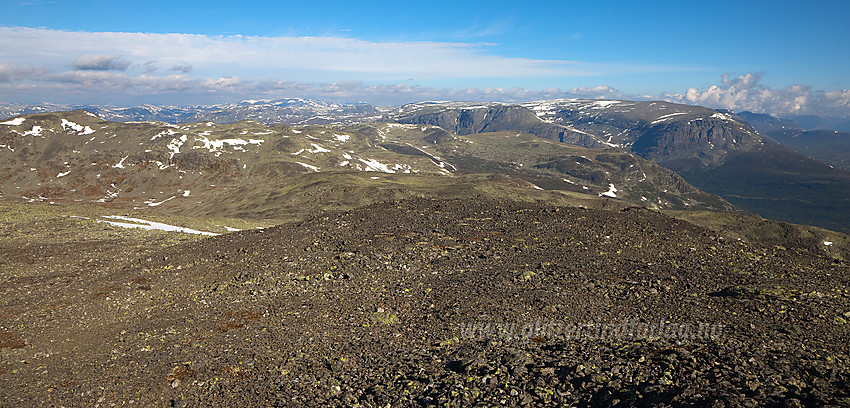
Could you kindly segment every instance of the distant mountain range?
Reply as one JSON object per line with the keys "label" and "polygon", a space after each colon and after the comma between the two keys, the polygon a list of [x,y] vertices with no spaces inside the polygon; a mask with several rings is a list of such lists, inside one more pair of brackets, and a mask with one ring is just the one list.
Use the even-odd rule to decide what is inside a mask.
{"label": "distant mountain range", "polygon": [[268,124],[307,124],[352,123],[374,120],[381,117],[379,109],[369,104],[338,104],[306,99],[292,98],[276,100],[247,100],[234,104],[206,105],[185,107],[145,105],[134,107],[122,107],[91,105],[64,105],[56,104],[24,105],[0,104],[0,117],[7,118],[25,114],[80,110],[91,112],[104,119],[117,122],[140,121],[156,121],[177,124],[183,124],[209,121],[217,123],[233,123],[243,120],[253,120]]}
{"label": "distant mountain range", "polygon": [[[187,134],[188,140],[206,137],[175,126],[202,123],[221,139],[232,138],[235,132],[286,132],[286,126],[325,125],[324,133],[347,131],[371,141],[386,132],[375,129],[393,123],[412,125],[422,133],[414,140],[404,139],[403,144],[442,146],[427,140],[454,140],[468,136],[469,143],[427,153],[436,157],[453,157],[445,162],[461,173],[494,173],[517,177],[545,189],[588,190],[597,196],[614,188],[621,192],[612,194],[639,204],[649,201],[666,208],[693,206],[722,207],[718,202],[685,198],[677,191],[669,197],[647,196],[649,190],[620,188],[630,181],[626,170],[635,166],[635,158],[644,158],[676,172],[685,179],[672,184],[691,185],[717,195],[739,207],[770,218],[850,232],[850,222],[845,215],[850,209],[850,174],[847,169],[847,134],[808,130],[793,120],[654,101],[584,100],[552,100],[518,104],[498,103],[424,102],[383,109],[366,104],[335,104],[303,99],[245,101],[235,104],[187,107],[144,106],[129,108],[92,106],[0,106],[0,115],[9,117],[29,112],[44,112],[81,107],[109,123],[99,125],[126,140],[145,126]],[[483,136],[500,132],[535,136],[564,144],[548,144],[528,138],[525,143],[540,151],[533,162],[524,161],[523,144],[491,146],[499,155],[480,149],[471,154],[468,145],[490,146]],[[563,153],[570,145],[591,149],[602,149],[616,159],[606,165],[625,166],[614,171],[600,164],[599,153]],[[407,159],[428,157],[397,146],[396,142],[372,143],[372,148],[403,155]],[[12,140],[33,131],[34,118],[25,125],[11,127],[5,138]],[[326,169],[344,161],[357,163],[338,154],[335,162],[299,160],[305,165]],[[271,165],[263,157],[240,163],[248,168]],[[406,165],[422,173],[427,168],[392,157],[393,163]],[[157,152],[146,141],[139,140],[149,153]],[[310,168],[295,163],[293,174]],[[226,156],[220,154],[202,160],[215,162]],[[313,152],[306,141],[293,145]],[[559,186],[567,180],[582,187]],[[127,150],[121,153],[131,159],[136,152]],[[169,165],[162,155],[153,161]],[[595,163],[588,167],[582,156]],[[275,158],[273,166],[283,166]],[[250,144],[241,148],[254,151]],[[441,131],[450,136],[435,136]],[[13,146],[11,141],[0,145]]]}

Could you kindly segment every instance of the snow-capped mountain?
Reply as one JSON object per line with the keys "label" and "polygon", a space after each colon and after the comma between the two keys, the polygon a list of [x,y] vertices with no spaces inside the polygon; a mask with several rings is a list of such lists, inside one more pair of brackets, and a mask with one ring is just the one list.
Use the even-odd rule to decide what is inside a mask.
{"label": "snow-capped mountain", "polygon": [[241,120],[253,120],[268,124],[311,124],[352,123],[373,120],[381,116],[376,107],[368,104],[339,104],[299,98],[273,100],[247,100],[231,104],[205,105],[183,107],[172,106],[143,105],[132,107],[124,107],[89,105],[60,105],[54,104],[32,105],[0,105],[0,117],[7,118],[25,114],[62,111],[85,110],[96,114],[104,119],[117,122],[138,121],[155,121],[176,124],[182,124],[208,121],[221,124],[237,122]]}

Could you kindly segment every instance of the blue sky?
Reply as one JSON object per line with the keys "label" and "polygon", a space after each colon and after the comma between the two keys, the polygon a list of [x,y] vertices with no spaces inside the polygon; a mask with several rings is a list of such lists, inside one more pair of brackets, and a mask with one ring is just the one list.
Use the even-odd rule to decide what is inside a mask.
{"label": "blue sky", "polygon": [[426,99],[475,99],[514,100],[569,96],[650,98],[780,113],[850,114],[850,70],[850,1],[793,2],[789,1],[611,1],[495,2],[491,1],[367,2],[300,1],[296,2],[148,1],[0,1],[0,102],[161,103],[185,104],[296,96],[351,102],[361,100],[384,105]]}

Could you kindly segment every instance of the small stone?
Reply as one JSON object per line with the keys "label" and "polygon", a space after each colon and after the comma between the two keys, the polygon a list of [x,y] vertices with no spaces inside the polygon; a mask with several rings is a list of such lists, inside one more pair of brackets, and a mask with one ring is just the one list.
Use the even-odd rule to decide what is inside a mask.
{"label": "small stone", "polygon": [[798,408],[803,406],[800,400],[795,398],[790,398],[785,401],[785,406],[791,408]]}

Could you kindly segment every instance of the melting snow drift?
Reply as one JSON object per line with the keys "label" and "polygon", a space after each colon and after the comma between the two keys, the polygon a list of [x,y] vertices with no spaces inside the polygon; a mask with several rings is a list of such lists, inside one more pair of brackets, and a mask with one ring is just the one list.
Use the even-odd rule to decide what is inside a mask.
{"label": "melting snow drift", "polygon": [[600,193],[599,196],[604,196],[613,198],[617,198],[616,193],[618,190],[613,183],[609,183],[609,190],[606,192]]}
{"label": "melting snow drift", "polygon": [[120,220],[129,222],[112,221],[102,220],[96,220],[100,223],[105,223],[116,226],[126,228],[139,228],[149,230],[157,230],[195,234],[210,236],[216,236],[221,234],[202,231],[160,223],[134,218],[118,216],[102,216],[104,218]]}

